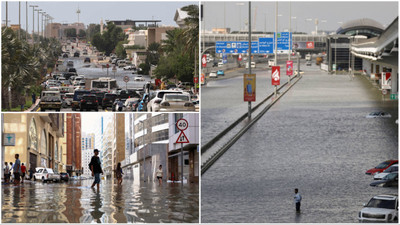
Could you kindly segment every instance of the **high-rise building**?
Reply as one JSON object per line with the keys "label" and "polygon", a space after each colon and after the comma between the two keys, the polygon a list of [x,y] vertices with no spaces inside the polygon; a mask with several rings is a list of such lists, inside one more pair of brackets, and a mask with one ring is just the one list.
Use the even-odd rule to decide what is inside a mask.
{"label": "high-rise building", "polygon": [[90,163],[91,159],[94,154],[94,149],[83,149],[82,152],[82,175],[87,176],[85,177],[90,177],[91,175],[91,171],[88,165]]}
{"label": "high-rise building", "polygon": [[81,159],[81,152],[82,154],[81,147],[81,114],[77,113],[67,113],[67,160],[66,169],[70,176],[76,175],[80,175],[82,170]]}
{"label": "high-rise building", "polygon": [[95,147],[95,134],[93,133],[85,134],[87,133],[82,133],[82,138],[81,145],[82,151],[88,149],[94,149]]}

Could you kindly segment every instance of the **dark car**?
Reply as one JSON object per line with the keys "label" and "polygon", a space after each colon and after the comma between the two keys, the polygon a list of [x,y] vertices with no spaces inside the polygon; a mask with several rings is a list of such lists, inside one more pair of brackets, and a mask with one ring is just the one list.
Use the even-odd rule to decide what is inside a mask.
{"label": "dark car", "polygon": [[75,52],[74,55],[74,57],[80,57],[80,53],[79,52]]}
{"label": "dark car", "polygon": [[92,90],[91,89],[91,94],[92,94],[96,95],[98,102],[99,105],[102,105],[102,103],[105,93],[104,91]]}
{"label": "dark car", "polygon": [[92,110],[98,111],[98,105],[99,107],[98,101],[96,95],[92,94],[86,94],[84,95],[83,95],[81,100],[79,104],[80,111],[87,110]]}
{"label": "dark car", "polygon": [[114,102],[117,97],[117,94],[107,93],[104,96],[104,97],[102,101],[102,106],[103,110],[107,108],[108,107],[112,107]]}
{"label": "dark car", "polygon": [[377,166],[374,168],[370,169],[366,171],[366,174],[371,175],[372,175],[378,172],[380,173],[382,172],[389,167],[394,164],[398,164],[398,160],[388,160],[386,161],[385,161],[381,163]]}
{"label": "dark car", "polygon": [[83,95],[91,94],[90,93],[90,91],[82,89],[79,89],[74,91],[74,95],[73,99],[71,103],[71,107],[73,111],[79,108],[81,99],[82,99]]}
{"label": "dark car", "polygon": [[74,68],[68,68],[68,72],[71,73],[77,73],[77,70]]}
{"label": "dark car", "polygon": [[84,63],[90,63],[91,61],[89,57],[87,57],[84,59]]}
{"label": "dark car", "polygon": [[129,89],[125,90],[119,90],[117,93],[118,98],[122,99],[120,100],[125,100],[129,98],[139,98],[143,97],[135,90]]}
{"label": "dark car", "polygon": [[219,62],[215,61],[214,60],[212,68],[213,67],[218,67],[218,63]]}
{"label": "dark car", "polygon": [[68,55],[69,54],[65,53],[61,56],[64,58],[68,58]]}
{"label": "dark car", "polygon": [[61,181],[65,180],[63,181],[69,181],[69,177],[68,173],[60,173],[60,177]]}
{"label": "dark car", "polygon": [[67,73],[63,73],[63,77],[67,80],[69,80],[72,76],[76,76],[76,73],[72,72],[65,72]]}
{"label": "dark car", "polygon": [[398,172],[394,172],[396,173],[390,173],[383,178],[382,179],[382,180],[372,182],[370,185],[371,186],[391,187],[397,187],[398,185]]}

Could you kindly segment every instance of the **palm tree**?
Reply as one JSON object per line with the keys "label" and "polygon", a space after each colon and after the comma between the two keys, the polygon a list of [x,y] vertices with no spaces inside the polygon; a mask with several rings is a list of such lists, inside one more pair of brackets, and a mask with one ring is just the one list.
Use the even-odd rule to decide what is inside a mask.
{"label": "palm tree", "polygon": [[186,27],[185,27],[183,32],[182,34],[184,38],[186,41],[186,49],[187,49],[192,53],[198,48],[199,40],[199,16],[198,18],[199,10],[198,5],[189,5],[184,7],[183,6],[182,10],[187,12],[188,16],[189,17],[184,18]]}

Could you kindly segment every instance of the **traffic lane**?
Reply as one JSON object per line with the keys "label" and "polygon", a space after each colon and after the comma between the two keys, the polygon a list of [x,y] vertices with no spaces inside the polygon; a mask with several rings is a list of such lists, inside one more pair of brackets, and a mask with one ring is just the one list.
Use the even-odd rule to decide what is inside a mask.
{"label": "traffic lane", "polygon": [[[202,196],[202,222],[295,222],[310,223],[314,222],[347,223],[357,222],[358,212],[371,197],[380,194],[397,194],[398,188],[377,188],[368,186],[373,180],[372,176],[365,175],[365,171],[385,160],[398,158],[398,129],[394,119],[368,119],[364,117],[371,111],[382,109],[397,112],[396,102],[382,102],[377,92],[373,90],[363,77],[356,77],[355,81],[350,81],[347,76],[311,75],[305,77],[289,92],[225,153],[202,178],[202,193],[208,193]],[[298,188],[303,197],[301,215],[295,214],[293,199],[293,188]],[[315,82],[322,77],[327,80]],[[398,118],[396,113],[391,115]],[[228,173],[229,179],[225,178]]]}
{"label": "traffic lane", "polygon": [[199,200],[198,196],[199,190],[198,185],[188,184],[182,188],[180,184],[172,184],[166,183],[161,186],[156,183],[134,183],[132,180],[124,179],[122,185],[117,185],[115,180],[101,180],[99,193],[95,188],[90,188],[93,179],[78,181],[70,181],[67,183],[47,183],[28,181],[23,185],[16,186],[12,185],[3,185],[2,190],[2,223],[139,223],[199,223]]}
{"label": "traffic lane", "polygon": [[[206,132],[202,132],[202,143],[206,143],[223,130],[229,126],[241,116],[247,112],[248,108],[248,103],[243,101],[243,70],[233,72],[230,78],[226,79],[221,79],[209,80],[206,86],[202,86],[201,95],[202,99],[201,103],[202,123],[202,127]],[[274,86],[271,85],[271,72],[267,70],[259,68],[253,69],[253,70],[256,75],[256,102],[252,102],[252,107],[258,104],[274,91]],[[288,80],[287,75],[281,76],[281,85]],[[285,70],[280,73],[284,74]]]}

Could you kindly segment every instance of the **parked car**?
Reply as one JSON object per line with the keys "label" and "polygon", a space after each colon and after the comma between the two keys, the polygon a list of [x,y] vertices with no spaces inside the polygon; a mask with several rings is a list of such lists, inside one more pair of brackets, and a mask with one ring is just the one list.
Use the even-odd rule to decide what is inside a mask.
{"label": "parked car", "polygon": [[134,81],[145,81],[144,77],[141,75],[137,75],[136,77],[135,75]]}
{"label": "parked car", "polygon": [[64,58],[68,58],[68,55],[69,54],[65,53],[61,56]]}
{"label": "parked car", "polygon": [[44,183],[50,181],[57,182],[61,181],[59,180],[61,179],[59,174],[55,174],[53,170],[51,168],[37,167],[34,176],[34,180],[40,180]]}
{"label": "parked car", "polygon": [[108,107],[112,107],[114,102],[117,97],[117,94],[111,93],[106,93],[104,96],[104,97],[102,101],[102,109],[104,110]]}
{"label": "parked car", "polygon": [[394,164],[398,164],[398,160],[388,160],[386,161],[385,161],[381,163],[377,166],[373,168],[366,171],[367,176],[368,175],[372,175],[377,173],[381,173],[382,172],[388,168],[392,165]]}
{"label": "parked car", "polygon": [[310,61],[306,61],[306,66],[311,66],[312,64],[312,62]]}
{"label": "parked car", "polygon": [[73,61],[68,61],[67,63],[67,67],[73,67],[74,65]]}
{"label": "parked car", "polygon": [[373,112],[367,115],[366,118],[391,118],[391,115],[389,113],[380,111],[378,112]]}
{"label": "parked car", "polygon": [[185,111],[195,111],[195,107],[193,103],[191,102],[190,95],[188,94],[181,94],[175,93],[173,94],[164,94],[163,98],[160,104],[159,111],[162,112],[166,112]]}
{"label": "parked car", "polygon": [[223,70],[218,70],[217,72],[217,76],[224,76],[225,75]]}
{"label": "parked car", "polygon": [[73,99],[74,95],[73,93],[65,93],[65,95],[63,97],[63,107],[66,108],[66,107],[70,107]]}
{"label": "parked car", "polygon": [[184,93],[182,91],[164,90],[160,90],[155,92],[155,97],[148,102],[147,107],[147,111],[150,112],[158,112],[159,110],[161,101],[162,101],[165,94],[180,94]]}
{"label": "parked car", "polygon": [[61,95],[59,91],[42,91],[41,95],[40,104],[39,102],[40,109],[41,111],[50,110],[48,109],[53,110],[59,111],[61,110],[62,102]]}
{"label": "parked car", "polygon": [[391,166],[385,170],[381,173],[376,173],[374,176],[374,180],[380,180],[387,175],[391,173],[399,171],[398,170],[398,164],[395,164]]}
{"label": "parked car", "polygon": [[89,57],[87,57],[84,59],[84,63],[90,63],[91,61]]}
{"label": "parked car", "polygon": [[372,182],[370,185],[371,186],[388,187],[398,187],[398,171],[391,173],[388,174],[380,180]]}
{"label": "parked car", "polygon": [[124,67],[123,66],[123,70],[136,70],[136,67],[133,65],[128,65]]}
{"label": "parked car", "polygon": [[209,74],[209,78],[217,78],[218,76],[216,71],[211,71]]}
{"label": "parked car", "polygon": [[360,222],[398,222],[398,195],[377,195],[370,199],[369,201],[359,213],[358,218]]}
{"label": "parked car", "polygon": [[139,98],[129,98],[125,101],[124,105],[127,111],[136,111],[139,103],[141,99]]}
{"label": "parked car", "polygon": [[61,181],[65,180],[63,181],[69,181],[69,174],[67,173],[60,173],[60,177]]}
{"label": "parked car", "polygon": [[76,51],[74,54],[74,57],[80,57],[80,52]]}
{"label": "parked car", "polygon": [[87,110],[93,110],[98,111],[98,106],[99,106],[97,98],[95,94],[87,94],[83,95],[81,100],[79,104],[80,111]]}

